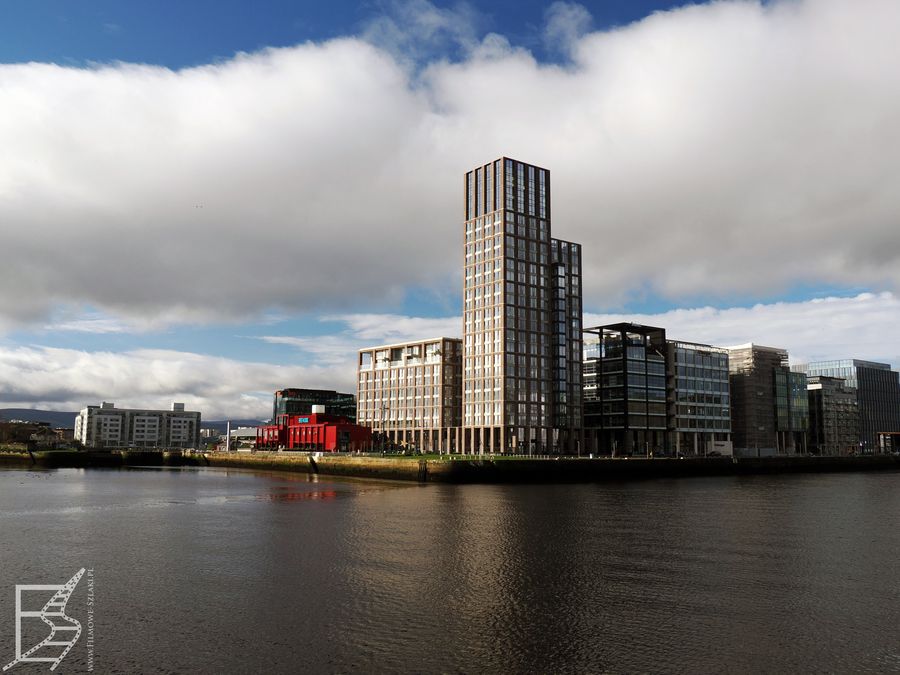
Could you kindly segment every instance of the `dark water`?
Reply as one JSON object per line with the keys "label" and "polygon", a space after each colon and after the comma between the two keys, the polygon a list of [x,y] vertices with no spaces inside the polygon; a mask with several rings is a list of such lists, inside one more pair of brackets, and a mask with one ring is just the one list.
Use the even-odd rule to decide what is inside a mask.
{"label": "dark water", "polygon": [[[309,482],[306,477],[217,470],[0,472],[0,658],[4,665],[13,658],[14,584],[64,582],[81,567],[94,568],[94,672],[415,672],[900,672],[900,473],[664,480],[606,485],[546,486],[433,486],[324,480]],[[84,672],[88,660],[84,636],[56,672]],[[69,615],[84,620],[87,586],[82,582],[69,602]],[[18,664],[10,672],[47,672],[46,665]]]}

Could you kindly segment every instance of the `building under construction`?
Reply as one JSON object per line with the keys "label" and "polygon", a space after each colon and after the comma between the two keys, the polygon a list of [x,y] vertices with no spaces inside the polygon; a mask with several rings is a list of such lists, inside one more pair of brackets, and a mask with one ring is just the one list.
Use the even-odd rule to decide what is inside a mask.
{"label": "building under construction", "polygon": [[792,372],[788,365],[788,354],[786,350],[749,343],[728,349],[732,410],[732,429],[735,454],[764,456],[771,455],[805,453],[807,448],[807,434],[809,422],[809,407],[805,374]]}

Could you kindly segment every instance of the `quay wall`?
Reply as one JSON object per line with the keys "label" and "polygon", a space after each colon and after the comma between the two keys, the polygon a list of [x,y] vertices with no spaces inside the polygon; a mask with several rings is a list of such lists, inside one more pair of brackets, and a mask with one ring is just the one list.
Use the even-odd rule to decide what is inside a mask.
{"label": "quay wall", "polygon": [[900,457],[889,455],[841,457],[788,456],[753,458],[599,458],[593,459],[569,457],[542,459],[514,458],[444,458],[390,457],[273,452],[186,454],[179,451],[156,452],[120,450],[102,452],[94,451],[0,452],[0,468],[91,468],[141,466],[205,466],[291,472],[337,476],[422,482],[465,483],[517,483],[594,482],[673,477],[900,470]]}
{"label": "quay wall", "polygon": [[673,459],[665,458],[591,459],[583,458],[529,459],[521,458],[421,459],[414,457],[381,457],[330,455],[315,457],[298,453],[257,453],[207,454],[209,466],[295,471],[325,475],[430,482],[459,483],[504,483],[591,482],[670,477],[742,475],[788,473],[813,473],[881,470],[900,470],[900,457],[888,456],[844,457],[820,457],[804,456],[732,459],[727,457]]}

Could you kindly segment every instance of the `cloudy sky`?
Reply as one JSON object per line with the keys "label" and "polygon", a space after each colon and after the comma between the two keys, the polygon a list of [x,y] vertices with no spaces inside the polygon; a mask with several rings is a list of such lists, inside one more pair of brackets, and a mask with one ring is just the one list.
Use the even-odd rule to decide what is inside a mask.
{"label": "cloudy sky", "polygon": [[703,4],[625,0],[591,3],[381,1],[302,3],[285,0],[128,3],[36,0],[3,9],[0,32],[0,406],[72,410],[107,399],[127,407],[185,401],[209,418],[266,416],[273,389],[296,385],[353,391],[355,349],[366,344],[460,332],[462,178],[466,169],[504,155],[548,167],[553,175],[554,235],[584,243],[586,323],[625,319],[665,326],[673,337],[725,345],[752,341],[790,349],[793,360],[853,357],[900,363],[900,67],[900,4],[893,0],[724,0]]}

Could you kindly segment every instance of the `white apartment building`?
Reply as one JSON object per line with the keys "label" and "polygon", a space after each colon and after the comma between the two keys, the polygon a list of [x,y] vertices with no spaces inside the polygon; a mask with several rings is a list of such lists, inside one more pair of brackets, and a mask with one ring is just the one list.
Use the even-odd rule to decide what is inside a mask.
{"label": "white apartment building", "polygon": [[195,411],[185,411],[183,403],[173,403],[172,410],[127,409],[116,408],[114,403],[104,402],[99,406],[86,406],[76,418],[74,438],[88,448],[114,447],[119,448],[174,448],[199,449],[201,412]]}

